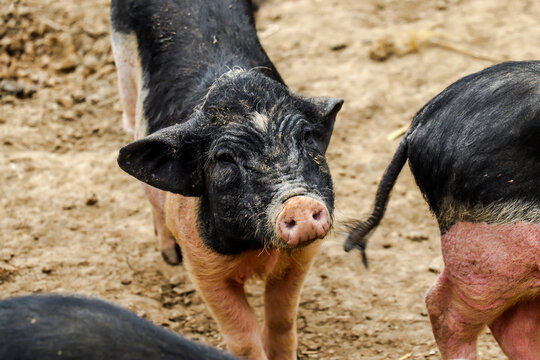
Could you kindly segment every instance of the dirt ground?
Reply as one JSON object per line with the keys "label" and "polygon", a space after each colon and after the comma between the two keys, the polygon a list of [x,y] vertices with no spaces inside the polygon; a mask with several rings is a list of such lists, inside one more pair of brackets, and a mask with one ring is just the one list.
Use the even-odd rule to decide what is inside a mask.
{"label": "dirt ground", "polygon": [[[423,299],[442,267],[437,226],[406,167],[397,182],[385,219],[369,241],[370,269],[364,269],[358,253],[343,253],[344,220],[368,214],[378,181],[400,140],[388,140],[389,134],[409,123],[418,108],[458,78],[501,61],[540,58],[540,3],[532,0],[266,0],[257,15],[260,39],[290,88],[311,95],[329,95],[346,99],[327,153],[336,188],[336,230],[326,239],[305,284],[298,315],[299,359],[434,359],[439,357],[431,331]],[[116,166],[117,151],[131,139],[123,132],[114,64],[109,41],[108,0],[0,0],[0,225],[0,297],[51,291],[94,295],[119,303],[152,321],[192,338],[224,347],[216,326],[190,281],[183,266],[171,267],[162,261],[153,232],[150,209],[139,184]],[[505,359],[487,330],[480,337],[479,351],[482,359]],[[256,282],[249,286],[250,300],[260,314],[262,287]]]}

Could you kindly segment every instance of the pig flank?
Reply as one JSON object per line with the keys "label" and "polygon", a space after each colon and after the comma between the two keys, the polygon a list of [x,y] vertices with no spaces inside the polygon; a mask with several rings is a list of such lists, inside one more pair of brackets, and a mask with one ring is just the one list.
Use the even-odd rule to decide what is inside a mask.
{"label": "pig flank", "polygon": [[[169,263],[178,263],[181,257],[174,251],[177,241],[194,282],[218,323],[229,350],[250,359],[291,359],[295,357],[296,341],[296,311],[302,283],[320,245],[316,240],[324,237],[331,227],[334,202],[333,186],[325,154],[342,100],[323,97],[308,98],[290,91],[260,45],[256,34],[251,1],[131,0],[112,0],[111,13],[113,50],[119,77],[119,88],[124,108],[124,127],[136,140],[121,149],[117,160],[121,168],[141,181],[153,208],[154,223],[163,256]],[[262,331],[244,293],[244,282],[256,274],[265,281],[265,319]]]}
{"label": "pig flank", "polygon": [[366,221],[356,223],[345,244],[346,251],[354,248],[365,249],[367,236],[378,224],[384,214],[391,190],[401,169],[407,160],[417,183],[438,221],[441,234],[441,246],[445,269],[425,298],[435,337],[443,359],[476,359],[476,338],[484,326],[488,325],[502,349],[512,359],[536,359],[540,351],[539,301],[540,289],[540,158],[540,61],[502,63],[465,77],[450,86],[429,102],[419,111],[401,142],[383,177],[376,196],[374,212]]}

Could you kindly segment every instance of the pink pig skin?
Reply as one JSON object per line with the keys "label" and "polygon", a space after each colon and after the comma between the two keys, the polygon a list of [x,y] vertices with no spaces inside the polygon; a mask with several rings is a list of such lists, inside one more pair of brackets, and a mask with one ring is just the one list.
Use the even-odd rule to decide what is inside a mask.
{"label": "pink pig skin", "polygon": [[509,359],[538,359],[540,355],[540,298],[540,272],[538,267],[540,260],[540,224],[521,222],[513,224],[493,225],[482,223],[462,223],[454,225],[441,239],[445,269],[434,286],[427,295],[426,302],[434,333],[443,359],[477,359],[476,344],[479,333],[487,324]]}
{"label": "pink pig skin", "polygon": [[[301,287],[305,277],[320,246],[320,242],[314,242],[309,245],[295,251],[289,255],[277,250],[254,250],[244,252],[238,255],[226,256],[218,254],[210,250],[203,244],[196,227],[196,212],[198,199],[165,193],[164,212],[167,226],[179,243],[187,266],[194,282],[219,325],[227,344],[228,350],[239,356],[251,359],[296,359],[296,314]],[[265,281],[265,320],[262,332],[244,293],[244,282],[256,275]]]}

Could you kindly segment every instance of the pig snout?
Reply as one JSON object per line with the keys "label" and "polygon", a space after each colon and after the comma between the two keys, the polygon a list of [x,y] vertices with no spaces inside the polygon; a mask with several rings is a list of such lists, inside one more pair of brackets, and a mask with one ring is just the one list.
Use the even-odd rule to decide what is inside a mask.
{"label": "pig snout", "polygon": [[287,200],[278,215],[276,222],[277,234],[288,246],[297,246],[303,243],[309,242],[319,238],[323,238],[328,232],[331,225],[330,216],[327,207],[322,203],[310,197],[302,196],[296,196]]}

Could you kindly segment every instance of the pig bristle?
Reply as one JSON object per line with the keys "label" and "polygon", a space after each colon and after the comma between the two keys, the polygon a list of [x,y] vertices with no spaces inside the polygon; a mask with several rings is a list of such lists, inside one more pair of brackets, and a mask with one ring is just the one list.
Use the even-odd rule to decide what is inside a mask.
{"label": "pig bristle", "polygon": [[521,200],[517,200],[492,203],[487,205],[479,204],[472,205],[465,203],[460,203],[455,200],[447,197],[441,204],[437,218],[442,232],[449,229],[452,225],[458,222],[469,222],[478,223],[483,222],[491,224],[510,224],[525,221],[525,222],[540,223],[540,204],[533,202],[528,202]]}

